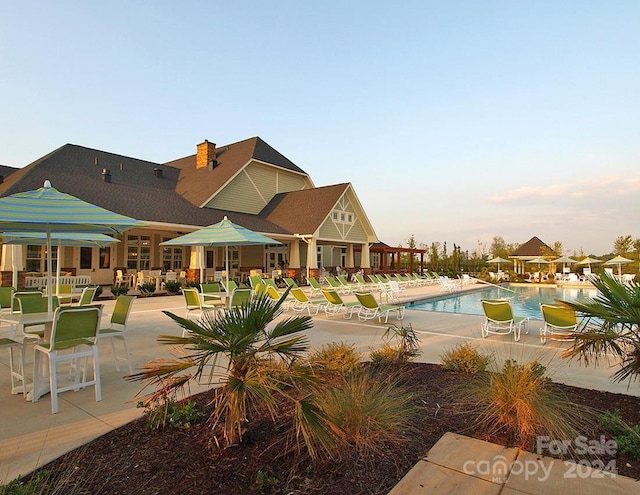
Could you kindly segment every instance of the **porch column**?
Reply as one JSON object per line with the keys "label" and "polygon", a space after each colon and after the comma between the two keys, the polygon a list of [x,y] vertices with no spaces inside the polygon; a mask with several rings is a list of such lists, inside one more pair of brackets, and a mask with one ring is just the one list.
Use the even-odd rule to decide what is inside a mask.
{"label": "porch column", "polygon": [[300,269],[300,248],[298,239],[295,239],[289,243],[289,268],[294,269]]}
{"label": "porch column", "polygon": [[363,245],[362,243],[361,254],[361,265],[360,267],[364,269],[370,269],[370,254],[369,245],[368,243],[364,243]]}
{"label": "porch column", "polygon": [[346,264],[345,268],[354,268],[354,255],[353,244],[349,243],[347,244],[346,253]]}
{"label": "porch column", "polygon": [[317,246],[315,237],[312,237],[308,240],[306,240],[307,244],[307,268],[310,269],[316,269],[316,271],[318,267],[317,262]]}

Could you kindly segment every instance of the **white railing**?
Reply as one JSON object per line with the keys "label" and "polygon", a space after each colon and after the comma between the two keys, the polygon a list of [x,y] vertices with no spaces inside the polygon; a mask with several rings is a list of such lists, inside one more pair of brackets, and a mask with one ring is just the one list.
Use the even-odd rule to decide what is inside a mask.
{"label": "white railing", "polygon": [[[60,277],[60,285],[70,285],[74,288],[91,285],[92,281],[91,276],[86,275],[70,276],[65,275]],[[25,287],[31,289],[44,289],[47,284],[47,277],[28,277],[25,278]],[[56,279],[54,276],[54,282]]]}

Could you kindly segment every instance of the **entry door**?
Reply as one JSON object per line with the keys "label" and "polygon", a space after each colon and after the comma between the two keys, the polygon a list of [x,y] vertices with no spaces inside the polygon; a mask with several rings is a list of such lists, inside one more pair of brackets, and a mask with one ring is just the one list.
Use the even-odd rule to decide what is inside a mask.
{"label": "entry door", "polygon": [[270,275],[273,270],[283,270],[287,268],[288,264],[288,260],[287,256],[288,252],[288,244],[276,247],[270,246],[265,246],[265,272]]}

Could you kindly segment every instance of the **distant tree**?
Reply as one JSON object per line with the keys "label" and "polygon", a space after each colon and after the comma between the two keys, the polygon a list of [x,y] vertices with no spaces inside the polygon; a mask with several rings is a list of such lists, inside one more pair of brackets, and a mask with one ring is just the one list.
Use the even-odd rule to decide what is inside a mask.
{"label": "distant tree", "polygon": [[563,256],[564,249],[561,241],[555,241],[551,247],[541,246],[541,255],[551,257],[553,256],[558,257]]}
{"label": "distant tree", "polygon": [[621,236],[617,238],[614,242],[614,254],[619,255],[623,255],[627,253],[631,252],[634,244],[631,235],[627,235],[625,236]]}
{"label": "distant tree", "polygon": [[429,264],[432,271],[437,271],[440,259],[440,242],[432,242],[430,246],[428,251],[429,259]]}
{"label": "distant tree", "polygon": [[444,272],[448,272],[449,268],[449,258],[447,252],[447,245],[446,240],[443,244],[442,254],[441,257]]}
{"label": "distant tree", "polygon": [[494,236],[492,242],[490,246],[489,251],[491,257],[501,257],[506,258],[510,254],[507,249],[507,245],[505,241],[502,237],[498,236]]}
{"label": "distant tree", "polygon": [[407,247],[413,249],[415,249],[417,245],[414,234],[410,234],[412,235],[407,239],[406,238]]}

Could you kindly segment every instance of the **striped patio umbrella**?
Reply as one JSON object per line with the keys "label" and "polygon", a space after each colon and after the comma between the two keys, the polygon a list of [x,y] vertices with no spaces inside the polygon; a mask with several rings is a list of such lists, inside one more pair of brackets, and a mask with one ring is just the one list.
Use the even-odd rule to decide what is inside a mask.
{"label": "striped patio umbrella", "polygon": [[[51,245],[52,233],[68,232],[85,233],[121,233],[132,228],[145,226],[143,222],[102,208],[65,193],[60,192],[51,186],[51,183],[47,180],[42,188],[36,190],[18,193],[0,198],[0,232],[8,233],[13,232],[45,232],[46,236],[48,286],[51,287],[52,268],[52,252]],[[52,294],[49,290],[49,311],[52,307]]]}
{"label": "striped patio umbrella", "polygon": [[[221,222],[209,226],[167,241],[161,243],[161,245],[220,247],[225,247],[225,264],[227,287],[229,279],[229,270],[228,247],[232,246],[255,245],[280,244],[281,243],[264,235],[245,228],[232,222],[225,216]],[[202,281],[202,264],[200,280]]]}
{"label": "striped patio umbrella", "polygon": [[[59,248],[63,246],[76,247],[104,247],[114,243],[120,242],[118,239],[101,233],[84,233],[62,232],[51,233],[51,244],[58,246],[58,257],[59,255]],[[0,242],[9,245],[46,245],[47,237],[45,232],[5,232],[0,235]],[[12,257],[13,269],[13,286],[17,288],[17,267],[15,264],[15,252]],[[58,291],[60,286],[59,280],[60,274],[60,264],[58,261],[56,273],[56,286]]]}

